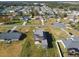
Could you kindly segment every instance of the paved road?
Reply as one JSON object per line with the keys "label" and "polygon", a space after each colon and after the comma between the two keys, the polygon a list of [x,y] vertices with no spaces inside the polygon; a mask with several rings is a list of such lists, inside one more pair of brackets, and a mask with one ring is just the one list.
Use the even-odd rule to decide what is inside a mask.
{"label": "paved road", "polygon": [[34,26],[32,27],[37,26],[42,26],[47,27],[48,26],[48,27],[52,25],[1,25],[1,26],[5,27],[10,26],[8,27],[19,26],[28,26],[26,27],[30,26]]}
{"label": "paved road", "polygon": [[21,25],[25,26],[27,22],[23,22],[23,24]]}

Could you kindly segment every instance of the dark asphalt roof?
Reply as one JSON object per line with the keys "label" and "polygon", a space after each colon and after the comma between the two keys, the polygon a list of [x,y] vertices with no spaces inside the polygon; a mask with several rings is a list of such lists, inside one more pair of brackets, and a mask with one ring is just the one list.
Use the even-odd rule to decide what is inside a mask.
{"label": "dark asphalt roof", "polygon": [[52,26],[59,28],[66,28],[65,24],[63,23],[56,22],[52,24],[54,25]]}
{"label": "dark asphalt roof", "polygon": [[4,33],[0,33],[0,39],[19,39],[21,35],[21,33],[15,32],[8,32],[10,33],[5,32]]}

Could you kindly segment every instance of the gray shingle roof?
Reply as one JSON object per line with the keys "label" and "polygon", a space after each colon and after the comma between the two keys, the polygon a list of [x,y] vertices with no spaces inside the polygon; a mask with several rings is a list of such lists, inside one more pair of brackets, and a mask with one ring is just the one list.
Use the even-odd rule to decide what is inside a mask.
{"label": "gray shingle roof", "polygon": [[[66,46],[66,48],[79,48],[79,37],[74,36],[72,39],[68,39],[68,40],[62,40],[65,46]],[[72,40],[73,39],[73,40]]]}
{"label": "gray shingle roof", "polygon": [[4,33],[0,33],[0,39],[19,39],[21,35],[21,33],[13,32],[8,32],[10,33],[5,32]]}
{"label": "gray shingle roof", "polygon": [[34,31],[34,36],[35,40],[42,40],[43,38],[43,30],[42,29],[38,29]]}
{"label": "gray shingle roof", "polygon": [[34,40],[39,41],[43,39],[44,38],[37,35],[34,35]]}
{"label": "gray shingle roof", "polygon": [[43,48],[47,48],[48,45],[47,40],[42,40],[42,46]]}
{"label": "gray shingle roof", "polygon": [[68,41],[63,41],[64,45],[65,43],[66,48],[79,48],[79,41],[74,41],[70,40],[72,41],[66,40]]}
{"label": "gray shingle roof", "polygon": [[39,29],[37,30],[35,30],[34,34],[39,36],[43,36],[43,30]]}
{"label": "gray shingle roof", "polygon": [[44,35],[43,30],[39,29],[37,29],[36,31],[35,29],[34,35],[35,41],[41,41],[42,45],[43,48],[47,48],[48,44],[47,39],[44,38],[45,33]]}

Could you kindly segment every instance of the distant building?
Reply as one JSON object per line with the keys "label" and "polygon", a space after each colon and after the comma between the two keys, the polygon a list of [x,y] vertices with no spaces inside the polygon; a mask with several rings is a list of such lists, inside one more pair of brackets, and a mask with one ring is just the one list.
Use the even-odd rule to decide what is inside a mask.
{"label": "distant building", "polygon": [[68,15],[68,20],[69,18],[70,22],[75,23],[79,22],[79,21],[77,17],[79,16],[79,12],[77,11],[73,11],[69,14]]}
{"label": "distant building", "polygon": [[44,20],[45,20],[43,16],[38,16],[37,15],[36,20],[40,20],[42,25],[44,25]]}
{"label": "distant building", "polygon": [[24,16],[23,19],[24,20],[26,21],[30,19],[28,16]]}
{"label": "distant building", "polygon": [[68,17],[70,21],[74,22],[76,20],[76,16],[72,15],[68,15],[70,16]]}
{"label": "distant building", "polygon": [[30,20],[31,18],[27,16],[23,16],[25,17],[20,18],[21,20],[26,21]]}

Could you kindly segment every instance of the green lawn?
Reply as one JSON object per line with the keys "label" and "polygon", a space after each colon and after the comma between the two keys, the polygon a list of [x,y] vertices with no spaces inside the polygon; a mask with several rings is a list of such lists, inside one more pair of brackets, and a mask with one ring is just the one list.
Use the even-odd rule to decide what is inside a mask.
{"label": "green lawn", "polygon": [[9,22],[7,23],[9,23],[13,25],[13,24],[20,25],[25,21],[19,20],[13,20]]}

